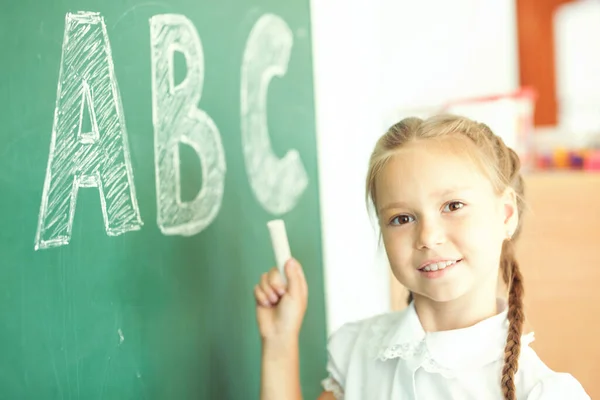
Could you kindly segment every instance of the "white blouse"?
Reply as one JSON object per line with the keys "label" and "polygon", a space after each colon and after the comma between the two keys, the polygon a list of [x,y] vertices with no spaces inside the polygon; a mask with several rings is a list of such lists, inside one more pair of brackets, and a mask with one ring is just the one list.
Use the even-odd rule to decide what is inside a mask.
{"label": "white blouse", "polygon": [[[378,399],[434,400],[449,399],[471,400],[504,399],[500,382],[503,363],[503,356],[508,327],[507,310],[468,328],[446,331],[426,333],[423,329],[412,302],[405,310],[381,315],[361,321],[346,324],[331,335],[328,345],[329,358],[327,368],[330,376],[321,383],[325,390],[333,392],[337,399],[353,400]],[[534,339],[532,333],[522,336],[519,368],[515,377],[517,400],[586,400],[590,399],[578,381],[570,374],[554,372],[545,365],[529,345]]]}

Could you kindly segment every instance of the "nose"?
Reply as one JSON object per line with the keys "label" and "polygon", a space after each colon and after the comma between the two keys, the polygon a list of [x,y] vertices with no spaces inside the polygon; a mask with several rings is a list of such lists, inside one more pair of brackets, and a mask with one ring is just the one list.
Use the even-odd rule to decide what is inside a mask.
{"label": "nose", "polygon": [[446,233],[442,224],[434,218],[427,219],[423,218],[417,223],[418,229],[417,228],[416,249],[422,249],[426,248],[431,249],[442,244],[446,241]]}

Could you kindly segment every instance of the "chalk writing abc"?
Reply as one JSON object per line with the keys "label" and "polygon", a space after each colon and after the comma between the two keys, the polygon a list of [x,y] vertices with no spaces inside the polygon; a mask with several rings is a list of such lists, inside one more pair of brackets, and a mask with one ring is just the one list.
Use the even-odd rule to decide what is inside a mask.
{"label": "chalk writing abc", "polygon": [[[98,188],[106,234],[114,236],[141,229],[143,223],[137,200],[125,118],[114,68],[108,32],[102,15],[92,12],[66,13],[56,102],[49,153],[35,241],[35,250],[66,245],[70,241],[79,188],[94,187]],[[182,14],[160,14],[149,19],[151,57],[152,119],[154,134],[154,162],[156,185],[157,223],[163,235],[196,235],[210,225],[220,211],[227,168],[220,131],[211,117],[197,106],[202,94],[204,79],[204,56],[201,40],[192,22]],[[263,14],[249,32],[245,47],[240,72],[241,139],[246,172],[253,194],[264,209],[275,215],[281,215],[293,209],[308,185],[308,178],[299,153],[291,148],[281,160],[273,153],[267,126],[266,104],[269,83],[274,76],[285,76],[293,43],[293,34],[283,19],[273,14]],[[188,144],[196,153],[202,164],[202,188],[192,201],[181,201],[179,143]],[[186,77],[175,86],[173,57],[176,51],[181,52],[186,60]],[[83,118],[88,119],[91,132],[84,130]]]}

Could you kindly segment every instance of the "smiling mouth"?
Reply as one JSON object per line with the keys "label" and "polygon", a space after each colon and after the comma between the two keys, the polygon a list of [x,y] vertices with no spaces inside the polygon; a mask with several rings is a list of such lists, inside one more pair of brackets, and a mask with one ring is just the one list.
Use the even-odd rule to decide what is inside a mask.
{"label": "smiling mouth", "polygon": [[462,261],[462,259],[457,259],[459,260],[455,260],[441,261],[436,263],[432,263],[427,265],[424,267],[419,269],[419,271],[424,272],[432,272],[444,269]]}

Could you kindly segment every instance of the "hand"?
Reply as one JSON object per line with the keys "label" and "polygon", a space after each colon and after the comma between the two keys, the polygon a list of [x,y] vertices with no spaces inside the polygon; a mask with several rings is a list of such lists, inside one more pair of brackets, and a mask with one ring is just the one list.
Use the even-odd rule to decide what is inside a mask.
{"label": "hand", "polygon": [[255,286],[254,292],[256,303],[256,315],[260,333],[263,340],[297,340],[301,327],[307,304],[308,292],[306,280],[301,265],[294,259],[290,259],[285,266],[285,273],[288,281],[287,288],[283,281],[282,276],[277,268],[272,268],[269,272],[262,275],[259,284]]}

